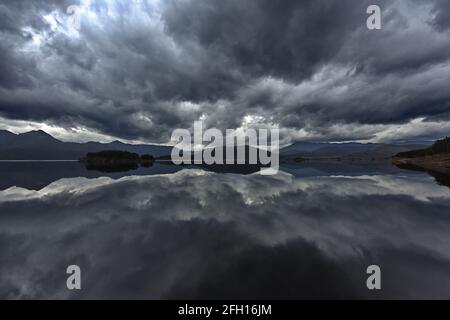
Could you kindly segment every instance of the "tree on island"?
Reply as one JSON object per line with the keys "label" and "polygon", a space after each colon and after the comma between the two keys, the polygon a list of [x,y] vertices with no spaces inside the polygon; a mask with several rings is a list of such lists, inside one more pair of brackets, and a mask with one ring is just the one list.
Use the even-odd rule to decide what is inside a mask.
{"label": "tree on island", "polygon": [[88,153],[84,158],[80,159],[80,162],[84,163],[89,170],[93,170],[105,172],[113,172],[134,170],[137,169],[140,165],[144,167],[148,167],[152,166],[155,160],[153,156],[147,154],[142,156],[142,157],[137,154],[124,151],[109,150],[107,151],[102,151],[94,153]]}

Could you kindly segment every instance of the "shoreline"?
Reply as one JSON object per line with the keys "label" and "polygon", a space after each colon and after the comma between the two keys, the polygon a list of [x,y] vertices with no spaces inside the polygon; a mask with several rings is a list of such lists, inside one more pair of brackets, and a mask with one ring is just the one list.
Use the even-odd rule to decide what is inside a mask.
{"label": "shoreline", "polygon": [[77,162],[80,160],[0,160],[0,163],[6,163],[23,162]]}
{"label": "shoreline", "polygon": [[396,157],[398,156],[392,158],[392,162],[394,165],[407,167],[408,166],[415,169],[421,169],[425,171],[432,171],[438,173],[446,174],[450,174],[450,153],[441,154],[426,156],[410,158],[402,157]]}

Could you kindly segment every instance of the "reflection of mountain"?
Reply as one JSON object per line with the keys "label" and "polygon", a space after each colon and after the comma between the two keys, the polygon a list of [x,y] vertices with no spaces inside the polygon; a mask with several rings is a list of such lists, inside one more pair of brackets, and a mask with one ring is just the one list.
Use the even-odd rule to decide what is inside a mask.
{"label": "reflection of mountain", "polygon": [[[14,186],[30,190],[39,190],[58,180],[68,178],[84,177],[90,179],[94,179],[102,177],[109,177],[113,179],[118,179],[129,176],[145,176],[171,174],[175,173],[184,169],[200,169],[206,171],[218,173],[228,173],[238,175],[246,175],[259,172],[261,167],[257,165],[216,165],[208,166],[204,165],[196,166],[178,166],[167,163],[155,163],[150,167],[138,167],[135,169],[124,168],[127,169],[119,171],[102,168],[90,168],[94,170],[86,170],[85,165],[76,161],[65,162],[8,162],[0,163],[0,191]],[[300,163],[282,164],[279,171],[289,173],[298,178],[332,176],[340,175],[345,176],[377,175],[392,174],[403,171],[388,163],[373,163],[365,165],[349,165],[342,163],[313,162],[309,163]]]}
{"label": "reflection of mountain", "polygon": [[92,164],[84,164],[76,161],[46,162],[23,162],[6,162],[0,163],[0,191],[14,186],[31,190],[40,190],[50,184],[61,179],[70,178],[83,177],[91,179],[102,177],[108,177],[117,179],[128,176],[146,176],[155,175],[172,174],[185,169],[201,169],[207,171],[221,173],[229,173],[245,175],[258,172],[261,166],[245,165],[181,166],[178,166],[167,163],[155,163],[150,166],[139,166],[133,163],[120,165],[108,166]]}
{"label": "reflection of mountain", "polygon": [[[188,152],[188,154],[184,154],[184,158],[182,167],[189,167],[200,168],[204,170],[219,173],[251,174],[259,171],[269,166],[270,165],[262,165],[258,148],[246,145],[243,149],[244,151],[241,155],[238,151],[238,147],[209,148],[202,151]],[[215,164],[209,165],[204,162],[206,152],[215,160],[222,159],[222,164]],[[157,159],[161,161],[166,161],[167,164],[173,164],[172,161],[171,156],[164,156]],[[256,155],[255,159],[256,163],[249,161],[250,157],[250,153]],[[196,157],[201,160],[201,164],[196,164],[195,161]],[[179,156],[183,157],[183,151],[179,150]],[[269,151],[266,156],[272,156]],[[217,152],[221,152],[222,156]],[[231,164],[227,164],[228,161]]]}
{"label": "reflection of mountain", "polygon": [[425,172],[432,176],[439,185],[442,185],[450,188],[450,174],[449,172],[450,168],[447,168],[447,172],[443,172],[442,170],[437,170],[429,169],[416,165],[404,163],[398,163],[395,165],[399,168],[406,170],[410,170],[420,172]]}
{"label": "reflection of mountain", "polygon": [[141,154],[148,154],[158,156],[170,154],[172,148],[168,146],[148,145],[133,145],[127,144],[117,141],[105,144],[96,142],[81,143],[63,142],[56,139],[43,131],[34,131],[17,135],[7,131],[0,131],[0,160],[75,160],[80,158],[91,152],[95,152],[107,150],[121,150]]}
{"label": "reflection of mountain", "polygon": [[[216,148],[206,148],[201,151],[184,151],[180,149],[174,149],[179,152],[175,154],[179,157],[183,157],[183,161],[190,161],[192,164],[196,158],[204,160],[208,156],[216,160],[221,159],[223,164],[226,164],[228,161],[234,164],[257,164],[261,162],[260,153],[260,148],[247,145],[243,146],[243,145],[239,147],[235,146]],[[172,160],[171,155],[168,155],[157,158],[160,160],[170,161]],[[251,155],[255,156],[256,163],[251,163],[249,160]],[[265,150],[261,150],[264,154],[270,157],[271,153]]]}
{"label": "reflection of mountain", "polygon": [[389,175],[393,175],[401,173],[405,173],[405,171],[393,165],[387,161],[382,161],[364,162],[360,161],[350,162],[340,161],[342,162],[334,161],[305,161],[300,163],[292,162],[282,163],[281,170],[294,176],[303,178],[308,177],[342,176],[352,177],[359,176]]}
{"label": "reflection of mountain", "polygon": [[183,168],[176,166],[168,166],[157,164],[150,167],[139,167],[135,170],[130,171],[110,172],[91,170],[86,170],[84,165],[76,161],[69,162],[10,162],[0,163],[0,190],[4,190],[14,186],[32,190],[40,190],[53,182],[65,178],[69,178],[84,177],[92,179],[102,177],[109,177],[114,179],[118,179],[125,176],[138,176],[151,175],[170,174],[181,170]]}

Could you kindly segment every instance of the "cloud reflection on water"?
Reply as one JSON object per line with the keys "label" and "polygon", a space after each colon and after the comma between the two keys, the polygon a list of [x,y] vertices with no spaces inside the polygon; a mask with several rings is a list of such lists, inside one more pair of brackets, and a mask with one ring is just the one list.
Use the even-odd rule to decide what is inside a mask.
{"label": "cloud reflection on water", "polygon": [[[39,191],[11,188],[0,193],[0,296],[8,298],[450,298],[450,209],[450,193],[448,188],[435,184],[432,178],[425,175],[382,175],[351,177],[341,176],[296,178],[283,172],[275,176],[218,174],[195,170],[185,170],[174,174],[123,178],[115,180],[106,177],[93,179],[77,178],[59,180]],[[65,267],[77,263],[82,269],[83,291],[71,292],[65,288]],[[382,292],[372,292],[365,288],[365,269],[372,263],[382,267]]]}

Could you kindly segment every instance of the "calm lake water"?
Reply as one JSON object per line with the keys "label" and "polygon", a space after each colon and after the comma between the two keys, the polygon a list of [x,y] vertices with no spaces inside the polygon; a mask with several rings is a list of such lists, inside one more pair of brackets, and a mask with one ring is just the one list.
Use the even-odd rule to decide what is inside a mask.
{"label": "calm lake water", "polygon": [[[450,188],[436,184],[435,179],[427,174],[401,170],[386,164],[360,166],[351,164],[311,164],[287,165],[275,176],[208,172],[200,169],[158,165],[124,173],[103,173],[85,170],[78,162],[68,163],[0,163],[0,298],[78,299],[107,298],[141,299],[180,298],[368,298],[450,298]],[[66,267],[75,264],[82,269],[82,291],[69,291],[66,287]],[[381,291],[369,291],[366,286],[366,268],[373,263],[381,267]]]}

